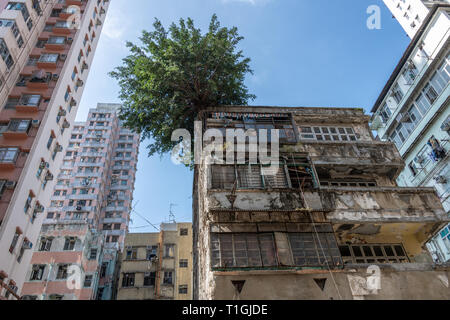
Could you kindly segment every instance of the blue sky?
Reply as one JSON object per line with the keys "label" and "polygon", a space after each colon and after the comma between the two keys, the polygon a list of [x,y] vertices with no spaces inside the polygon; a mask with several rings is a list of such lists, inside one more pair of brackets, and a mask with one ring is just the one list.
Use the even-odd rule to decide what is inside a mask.
{"label": "blue sky", "polygon": [[[85,121],[88,110],[99,102],[121,102],[117,97],[119,88],[116,82],[106,74],[121,63],[121,59],[128,54],[125,41],[136,42],[143,29],[150,30],[156,16],[166,26],[182,17],[191,17],[202,30],[206,30],[212,14],[216,13],[223,26],[237,26],[241,35],[245,37],[241,44],[244,54],[252,59],[251,65],[255,75],[249,75],[246,82],[250,92],[258,96],[250,105],[297,106],[316,106],[355,107],[364,108],[368,112],[410,41],[406,34],[380,0],[175,0],[112,0],[100,41],[77,116],[77,120]],[[169,157],[147,157],[146,142],[141,144],[134,198],[134,207],[137,213],[132,213],[131,232],[151,232],[156,231],[141,216],[156,225],[168,219],[170,203],[174,203],[173,210],[177,221],[191,221],[192,211],[192,173],[186,168],[172,164]],[[365,12],[370,5],[378,5],[381,9],[381,30],[369,30],[365,24],[369,15]]]}

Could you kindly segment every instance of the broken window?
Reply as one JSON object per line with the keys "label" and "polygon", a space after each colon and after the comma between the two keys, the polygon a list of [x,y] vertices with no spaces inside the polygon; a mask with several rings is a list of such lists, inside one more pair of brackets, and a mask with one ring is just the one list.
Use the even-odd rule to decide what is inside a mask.
{"label": "broken window", "polygon": [[408,263],[409,259],[404,248],[402,244],[355,244],[351,245],[342,245],[338,247],[345,263],[364,263],[368,264],[373,263],[379,264],[388,263]]}
{"label": "broken window", "polygon": [[164,256],[165,258],[169,258],[174,257],[174,253],[175,245],[173,244],[166,244],[164,250]]}
{"label": "broken window", "polygon": [[315,171],[311,162],[306,156],[297,155],[293,154],[294,155],[287,155],[283,156],[285,161],[292,189],[307,189],[314,188],[318,186],[318,180],[316,176]]}

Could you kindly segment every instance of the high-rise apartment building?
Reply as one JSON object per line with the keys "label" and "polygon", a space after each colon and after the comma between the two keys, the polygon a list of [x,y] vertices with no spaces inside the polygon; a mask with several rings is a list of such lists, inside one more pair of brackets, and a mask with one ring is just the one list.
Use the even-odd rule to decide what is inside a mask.
{"label": "high-rise apartment building", "polygon": [[[400,174],[397,181],[400,186],[418,187],[425,186],[435,188],[447,213],[450,214],[450,169],[449,165],[450,133],[450,4],[434,4],[422,24],[382,91],[372,110],[371,128],[376,131],[380,139],[394,142],[407,166]],[[435,234],[427,245],[436,262],[444,263],[450,260],[450,225]]]}
{"label": "high-rise apartment building", "polygon": [[[139,141],[139,135],[121,126],[116,112],[121,105],[109,104],[98,104],[97,109],[91,109],[86,123],[75,123],[51,200],[43,225],[38,244],[35,249],[22,294],[26,299],[107,300],[114,298],[119,252],[123,249],[125,236],[128,231],[136,170]],[[78,287],[70,285],[70,268],[78,271],[74,279],[79,283]]]}
{"label": "high-rise apartment building", "polygon": [[450,1],[446,0],[383,0],[386,5],[392,13],[393,17],[395,17],[408,35],[412,39],[420,29],[427,16],[432,9],[433,6],[439,4],[446,4],[450,3]]}
{"label": "high-rise apartment building", "polygon": [[[301,299],[450,299],[448,285],[449,267],[435,266],[424,245],[433,232],[444,226],[450,219],[444,210],[433,188],[417,188],[398,187],[395,180],[404,167],[404,163],[394,144],[375,140],[369,127],[368,120],[362,109],[330,108],[220,106],[207,108],[201,115],[203,131],[211,129],[204,144],[204,154],[197,166],[194,178],[193,210],[194,256],[194,299],[240,299],[244,300]],[[226,142],[225,147],[219,144],[223,139],[218,133],[233,137],[233,129],[246,130],[246,138]],[[263,148],[263,136],[269,142],[268,153],[263,149],[255,150],[248,142],[257,140]],[[268,137],[261,129],[279,129],[279,149],[275,143],[275,133],[270,132]],[[220,156],[226,148],[226,163]],[[239,149],[245,143],[248,147]]]}
{"label": "high-rise apartment building", "polygon": [[124,253],[122,254],[117,299],[124,300],[192,300],[192,223],[162,223],[159,233],[134,233],[126,235]]}
{"label": "high-rise apartment building", "polygon": [[50,204],[50,199],[63,157],[63,147],[68,144],[71,128],[98,42],[110,0],[61,0],[55,1],[33,0],[7,1],[0,15],[0,107],[0,115],[0,249],[0,297],[17,298],[21,291],[32,255],[32,248],[36,246],[46,209]]}

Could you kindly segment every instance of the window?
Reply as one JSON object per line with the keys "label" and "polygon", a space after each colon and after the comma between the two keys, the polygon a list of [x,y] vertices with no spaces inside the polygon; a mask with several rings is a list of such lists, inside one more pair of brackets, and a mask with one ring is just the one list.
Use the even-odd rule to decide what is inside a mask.
{"label": "window", "polygon": [[166,258],[170,258],[174,257],[174,253],[175,245],[173,244],[166,244],[165,246],[164,253],[164,257]]}
{"label": "window", "polygon": [[342,187],[376,187],[377,185],[376,181],[368,180],[367,181],[363,180],[353,179],[355,180],[349,179],[342,180],[334,179],[326,180],[321,178],[320,183],[321,186]]}
{"label": "window", "polygon": [[39,62],[48,63],[56,63],[58,61],[59,55],[60,54],[47,53],[45,53],[41,55],[39,59]]}
{"label": "window", "polygon": [[188,285],[179,285],[179,294],[187,294],[188,292]]}
{"label": "window", "polygon": [[403,93],[400,88],[398,84],[395,84],[392,89],[392,91],[391,96],[393,97],[397,104],[399,104],[403,97]]}
{"label": "window", "polygon": [[5,63],[9,70],[14,63],[14,62],[5,41],[1,38],[0,39],[0,55]]}
{"label": "window", "polygon": [[89,260],[95,260],[97,257],[97,251],[99,250],[95,249],[91,249],[90,251]]}
{"label": "window", "polygon": [[186,228],[181,228],[180,231],[180,236],[187,236],[188,234],[188,229]]}
{"label": "window", "polygon": [[61,264],[63,265],[59,265],[58,267],[56,279],[58,280],[67,279],[68,273],[68,265],[66,264]]}
{"label": "window", "polygon": [[124,273],[123,276],[122,283],[122,287],[132,287],[134,286],[135,278],[135,274],[133,273]]}
{"label": "window", "polygon": [[48,140],[47,145],[47,149],[51,150],[50,149],[51,147],[54,139],[55,137],[56,136],[52,133],[51,133]]}
{"label": "window", "polygon": [[391,110],[390,109],[385,102],[384,104],[380,111],[380,115],[383,122],[383,123],[387,123],[387,122],[392,114]]}
{"label": "window", "polygon": [[33,281],[42,280],[45,268],[45,265],[33,265],[32,267],[32,271],[30,277],[30,281]]}
{"label": "window", "polygon": [[109,263],[107,262],[103,262],[101,267],[100,276],[102,278],[104,278],[106,275],[108,268]]}
{"label": "window", "polygon": [[144,281],[143,286],[153,286],[155,285],[156,277],[156,272],[149,272],[144,274]]}
{"label": "window", "polygon": [[39,248],[39,251],[50,251],[53,240],[53,238],[49,237],[42,237],[41,240]]}
{"label": "window", "polygon": [[30,192],[25,203],[24,210],[24,211],[26,214],[29,210],[31,206],[32,201],[34,197],[34,194],[31,192]]}
{"label": "window", "polygon": [[158,246],[151,246],[151,248],[147,248],[146,257],[147,260],[151,260],[152,258],[157,257],[157,254]]}
{"label": "window", "polygon": [[30,126],[31,122],[31,120],[12,119],[10,122],[7,130],[13,132],[27,132]]}
{"label": "window", "polygon": [[381,263],[379,264],[388,263],[408,263],[409,259],[404,249],[402,244],[362,244],[360,245],[347,245],[339,246],[340,251],[342,256],[345,263]]}
{"label": "window", "polygon": [[12,240],[9,250],[10,253],[14,253],[13,252],[16,246],[20,236],[22,232],[17,228]]}
{"label": "window", "polygon": [[18,155],[19,153],[19,149],[17,148],[0,148],[0,163],[15,163]]}
{"label": "window", "polygon": [[173,272],[171,271],[165,271],[164,273],[163,284],[173,284]]}
{"label": "window", "polygon": [[126,254],[126,259],[129,260],[136,260],[137,258],[137,248],[133,248],[131,249],[127,249]]}
{"label": "window", "polygon": [[187,268],[188,266],[188,259],[180,259],[179,262],[179,267],[182,268]]}
{"label": "window", "polygon": [[67,237],[65,240],[64,247],[63,251],[70,251],[74,250],[77,238],[75,237]]}
{"label": "window", "polygon": [[300,137],[303,139],[308,139],[320,141],[357,141],[358,139],[356,134],[353,129],[354,128],[348,127],[321,127],[323,126],[307,127],[303,126],[299,128]]}
{"label": "window", "polygon": [[86,275],[84,281],[84,285],[82,285],[86,288],[87,288],[91,287],[92,283],[93,277],[92,275]]}
{"label": "window", "polygon": [[342,265],[342,261],[340,255],[337,244],[331,225],[327,224],[316,224],[314,231],[311,225],[305,226],[305,232],[299,233],[211,233],[211,262],[213,268],[260,268],[275,267],[279,265],[297,267],[319,267],[328,266],[333,267]]}

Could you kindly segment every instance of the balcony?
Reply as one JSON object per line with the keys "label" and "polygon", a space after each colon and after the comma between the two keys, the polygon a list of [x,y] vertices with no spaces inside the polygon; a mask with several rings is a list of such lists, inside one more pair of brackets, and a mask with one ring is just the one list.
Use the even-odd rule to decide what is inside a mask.
{"label": "balcony", "polygon": [[404,163],[394,144],[387,142],[340,142],[318,141],[310,141],[302,143],[301,148],[301,152],[308,153],[315,166],[330,167],[347,167],[358,168],[367,173],[375,173],[381,175],[387,175],[392,178],[397,176],[404,167]]}
{"label": "balcony", "polygon": [[49,88],[49,84],[52,79],[52,73],[47,73],[43,70],[36,70],[38,71],[34,72],[31,78],[26,84],[27,88],[32,89],[41,90],[45,90]]}
{"label": "balcony", "polygon": [[206,202],[209,211],[224,212],[289,212],[301,212],[309,209],[315,212],[325,212],[328,220],[334,223],[407,222],[427,222],[438,223],[450,221],[443,208],[438,197],[433,188],[368,187],[322,187],[318,189],[308,189],[303,192],[307,203],[306,206],[299,192],[295,189],[278,191],[263,190],[259,191],[251,190],[238,190],[235,194],[235,200],[231,196],[231,191],[209,191]]}

